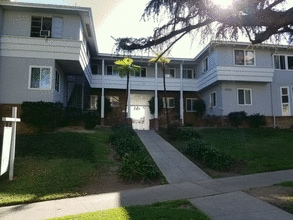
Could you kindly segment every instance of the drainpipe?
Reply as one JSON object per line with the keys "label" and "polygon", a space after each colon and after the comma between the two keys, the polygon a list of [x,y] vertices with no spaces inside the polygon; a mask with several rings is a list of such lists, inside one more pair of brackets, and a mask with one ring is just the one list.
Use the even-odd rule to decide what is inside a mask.
{"label": "drainpipe", "polygon": [[273,118],[273,128],[276,128],[276,122],[274,113],[273,102],[273,97],[272,86],[272,82],[270,82],[270,86],[271,100],[271,110]]}
{"label": "drainpipe", "polygon": [[102,59],[102,87],[101,102],[101,124],[104,125],[104,107],[105,103],[104,100],[105,102],[104,98],[105,100],[104,89],[104,80],[105,64],[104,59]]}
{"label": "drainpipe", "polygon": [[183,105],[184,107],[183,102],[183,66],[184,60],[180,65],[180,116],[181,124],[184,125],[184,114]]}

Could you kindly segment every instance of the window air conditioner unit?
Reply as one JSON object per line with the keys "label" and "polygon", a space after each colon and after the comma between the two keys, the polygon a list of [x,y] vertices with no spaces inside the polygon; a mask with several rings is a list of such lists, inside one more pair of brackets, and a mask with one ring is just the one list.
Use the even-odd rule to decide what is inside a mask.
{"label": "window air conditioner unit", "polygon": [[50,31],[48,30],[41,30],[40,33],[40,37],[50,37]]}

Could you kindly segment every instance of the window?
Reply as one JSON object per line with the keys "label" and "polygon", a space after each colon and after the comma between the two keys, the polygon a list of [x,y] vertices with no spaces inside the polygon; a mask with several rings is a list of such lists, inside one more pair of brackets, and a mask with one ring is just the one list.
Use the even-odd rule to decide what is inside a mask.
{"label": "window", "polygon": [[51,87],[51,68],[49,67],[30,67],[29,86],[30,89],[38,89],[49,90]]}
{"label": "window", "polygon": [[106,75],[117,75],[115,76],[119,75],[119,73],[114,71],[114,66],[108,65],[106,69],[107,73],[106,71]]}
{"label": "window", "polygon": [[140,71],[135,73],[135,77],[146,77],[146,68],[145,67],[141,67]]}
{"label": "window", "polygon": [[250,50],[236,50],[234,51],[235,59],[235,65],[255,65],[255,56],[254,51]]}
{"label": "window", "polygon": [[175,76],[175,69],[173,68],[166,68],[165,71],[165,77],[172,78],[176,77]]}
{"label": "window", "polygon": [[119,96],[107,96],[107,97],[109,100],[111,104],[111,107],[119,107]]}
{"label": "window", "polygon": [[274,55],[274,63],[275,69],[286,69],[285,60],[285,56],[279,55]]}
{"label": "window", "polygon": [[60,89],[60,75],[56,70],[55,79],[55,89],[58,93]]}
{"label": "window", "polygon": [[52,19],[53,18],[49,17],[33,16],[31,20],[31,37],[51,37],[52,27]]}
{"label": "window", "polygon": [[[167,108],[175,108],[175,99],[172,97],[167,97]],[[163,97],[163,107],[166,108],[165,97]]]}
{"label": "window", "polygon": [[216,92],[214,92],[210,94],[210,107],[215,107],[217,105],[216,100]]}
{"label": "window", "polygon": [[251,90],[252,89],[239,89],[237,90],[238,92],[238,104],[241,105],[252,105]]}
{"label": "window", "polygon": [[274,65],[275,69],[276,69],[287,70],[285,69],[293,70],[293,56],[278,55],[274,55]]}
{"label": "window", "polygon": [[290,109],[289,92],[289,88],[287,87],[281,87],[281,98],[282,116],[288,116],[292,113],[290,113]]}
{"label": "window", "polygon": [[90,109],[95,110],[97,109],[98,96],[96,95],[90,95]]}
{"label": "window", "polygon": [[198,99],[194,98],[187,98],[186,101],[186,111],[189,112],[195,112],[196,110],[195,106],[196,104],[196,100]]}
{"label": "window", "polygon": [[193,74],[193,70],[191,69],[183,69],[183,78],[188,79],[190,79],[195,78]]}
{"label": "window", "polygon": [[204,73],[208,71],[208,57],[207,57],[203,60],[202,65],[202,72]]}

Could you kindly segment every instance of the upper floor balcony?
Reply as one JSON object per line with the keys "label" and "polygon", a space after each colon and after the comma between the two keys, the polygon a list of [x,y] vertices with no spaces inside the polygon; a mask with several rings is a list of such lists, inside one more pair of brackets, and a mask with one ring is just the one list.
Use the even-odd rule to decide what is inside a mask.
{"label": "upper floor balcony", "polygon": [[[118,89],[126,89],[126,77],[122,78],[120,76],[106,75],[92,75],[90,80],[92,89],[93,88]],[[130,88],[134,90],[139,90],[152,91],[157,90],[161,91],[164,90],[163,82],[163,78],[149,77],[138,77],[130,76]],[[197,79],[190,79],[170,78],[166,78],[166,89],[169,91],[180,91],[181,89],[184,91],[197,91]]]}
{"label": "upper floor balcony", "polygon": [[255,82],[261,82],[268,83],[273,81],[274,70],[273,68],[269,68],[247,67],[229,67],[217,66],[209,71],[205,73],[204,73],[198,78],[198,82],[197,87],[199,90],[203,89],[212,84],[218,81],[234,81]]}
{"label": "upper floor balcony", "polygon": [[[69,74],[84,74],[88,79],[92,73],[89,63],[90,63],[90,57],[87,46],[84,41],[75,40],[67,39],[43,38],[37,38],[18,36],[8,36],[2,35],[0,38],[0,55],[10,57],[36,58],[41,59],[53,59],[57,61],[62,65],[62,69],[64,68],[65,72]],[[65,71],[71,66],[79,66],[76,70],[74,68],[70,68],[70,73]]]}

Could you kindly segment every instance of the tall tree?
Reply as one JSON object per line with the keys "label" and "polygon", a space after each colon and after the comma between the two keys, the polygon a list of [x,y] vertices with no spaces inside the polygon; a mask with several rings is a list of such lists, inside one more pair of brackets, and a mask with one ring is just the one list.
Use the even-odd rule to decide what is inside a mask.
{"label": "tall tree", "polygon": [[164,94],[164,99],[166,115],[167,125],[168,127],[170,123],[168,109],[167,99],[166,84],[166,66],[170,61],[171,60],[166,57],[162,56],[162,54],[158,53],[157,52],[157,56],[149,60],[149,62],[160,63],[161,63],[162,67],[163,80]]}
{"label": "tall tree", "polygon": [[[126,50],[130,51],[138,49],[148,49],[155,46],[167,43],[167,49],[185,35],[192,32],[198,32],[206,36],[201,38],[203,39],[210,33],[216,39],[223,39],[236,40],[241,36],[246,36],[252,44],[256,44],[261,43],[269,39],[274,39],[279,41],[284,37],[289,43],[293,43],[293,9],[291,0],[233,0],[230,6],[223,8],[216,4],[216,0],[150,0],[145,9],[142,18],[147,19],[151,18],[158,19],[160,16],[168,21],[163,25],[155,29],[153,36],[140,38],[117,38],[116,45],[118,50]],[[285,7],[285,3],[288,3],[291,2],[291,7]]]}
{"label": "tall tree", "polygon": [[119,73],[119,76],[122,77],[127,77],[126,93],[125,108],[125,121],[127,118],[127,108],[129,93],[128,94],[129,88],[129,80],[131,72],[133,74],[134,74],[139,71],[140,71],[141,67],[133,64],[133,59],[129,58],[125,58],[122,60],[118,60],[113,63],[115,63],[115,67],[114,70]]}

